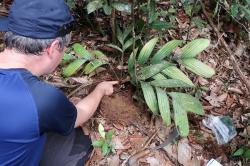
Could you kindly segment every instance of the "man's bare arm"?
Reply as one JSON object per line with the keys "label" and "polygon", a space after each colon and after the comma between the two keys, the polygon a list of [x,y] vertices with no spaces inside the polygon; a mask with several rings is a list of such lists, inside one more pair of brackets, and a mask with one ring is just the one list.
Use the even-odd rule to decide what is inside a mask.
{"label": "man's bare arm", "polygon": [[111,95],[113,92],[113,86],[119,82],[115,81],[106,81],[97,85],[95,89],[87,96],[78,103],[75,105],[77,109],[77,118],[75,123],[75,127],[78,127],[84,123],[89,119],[90,119],[96,110],[103,96],[107,95]]}

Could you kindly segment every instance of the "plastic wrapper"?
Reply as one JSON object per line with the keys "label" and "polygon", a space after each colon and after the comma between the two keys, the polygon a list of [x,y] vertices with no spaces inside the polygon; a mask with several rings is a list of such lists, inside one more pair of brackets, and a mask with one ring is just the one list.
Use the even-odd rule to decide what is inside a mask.
{"label": "plastic wrapper", "polygon": [[204,125],[210,129],[211,129],[215,136],[217,141],[220,145],[228,143],[231,139],[237,135],[237,133],[230,117],[226,116],[214,116],[210,115],[210,116],[202,121]]}
{"label": "plastic wrapper", "polygon": [[208,166],[222,166],[219,162],[214,159],[212,159],[205,165]]}

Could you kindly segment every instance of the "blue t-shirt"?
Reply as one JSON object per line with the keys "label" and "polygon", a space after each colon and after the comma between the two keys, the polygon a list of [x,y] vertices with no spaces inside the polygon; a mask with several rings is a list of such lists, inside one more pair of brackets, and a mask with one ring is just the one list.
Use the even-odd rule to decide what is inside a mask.
{"label": "blue t-shirt", "polygon": [[56,132],[63,135],[68,135],[73,130],[76,118],[77,112],[75,107],[60,90],[40,80],[25,69],[0,69],[0,166],[10,165],[13,166],[17,165],[20,166],[33,166],[38,165],[42,154],[47,132]]}

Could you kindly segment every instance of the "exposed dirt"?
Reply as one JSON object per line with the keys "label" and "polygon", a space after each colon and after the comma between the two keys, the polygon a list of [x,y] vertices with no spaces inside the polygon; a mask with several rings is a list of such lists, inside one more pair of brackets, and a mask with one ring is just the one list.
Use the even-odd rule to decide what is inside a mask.
{"label": "exposed dirt", "polygon": [[127,126],[131,125],[135,122],[141,122],[142,124],[142,121],[137,121],[142,118],[141,117],[142,112],[140,108],[139,107],[135,105],[131,96],[132,96],[130,91],[126,91],[118,93],[117,93],[111,96],[112,97],[106,96],[103,98],[101,103],[100,106],[101,113],[105,119],[112,123],[118,123]]}

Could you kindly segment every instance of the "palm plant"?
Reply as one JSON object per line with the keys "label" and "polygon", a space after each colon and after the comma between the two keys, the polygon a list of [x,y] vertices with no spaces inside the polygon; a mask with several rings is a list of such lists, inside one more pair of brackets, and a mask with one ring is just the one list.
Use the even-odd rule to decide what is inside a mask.
{"label": "palm plant", "polygon": [[[188,76],[181,71],[176,65],[176,62],[186,67],[185,68],[198,75],[208,78],[212,77],[216,73],[213,69],[207,65],[196,59],[197,55],[209,46],[210,41],[206,39],[197,39],[185,45],[182,49],[182,53],[177,58],[170,55],[174,49],[184,44],[182,40],[173,40],[167,43],[163,46],[150,58],[151,55],[158,40],[158,38],[153,38],[145,44],[138,54],[137,57],[137,48],[130,56],[128,64],[128,71],[131,77],[131,81],[133,84],[141,87],[144,98],[148,107],[154,115],[160,114],[165,124],[168,125],[171,123],[171,110],[173,110],[173,118],[176,126],[179,130],[181,136],[187,136],[189,133],[189,126],[187,112],[191,112],[199,115],[203,115],[204,111],[200,102],[198,99],[189,94],[180,91],[184,89],[195,88],[195,86]],[[171,61],[171,59],[175,59],[175,61]]]}

